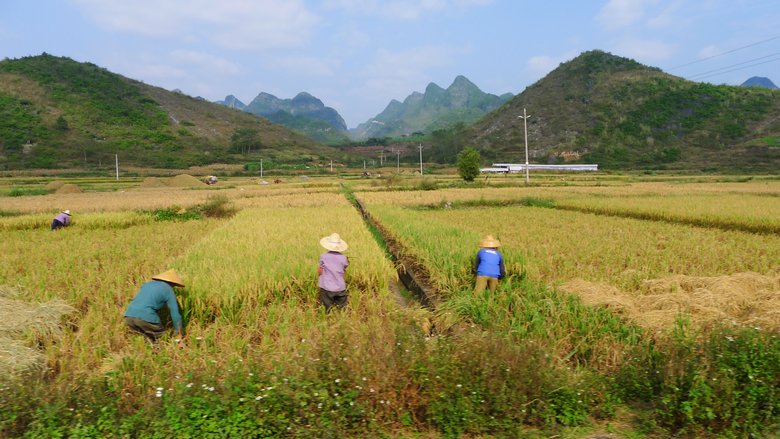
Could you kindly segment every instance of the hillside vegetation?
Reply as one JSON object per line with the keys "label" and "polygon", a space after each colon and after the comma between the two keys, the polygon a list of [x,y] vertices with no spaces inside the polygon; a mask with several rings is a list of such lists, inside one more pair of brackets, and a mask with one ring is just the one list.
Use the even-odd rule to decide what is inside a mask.
{"label": "hillside vegetation", "polygon": [[631,60],[600,51],[589,51],[564,64],[468,129],[464,139],[457,146],[472,144],[481,150],[483,159],[501,161],[524,161],[524,131],[522,119],[518,118],[526,107],[528,114],[528,140],[531,163],[554,163],[566,160],[597,163],[604,168],[618,168],[776,171],[780,164],[780,92],[763,88],[716,85],[687,81]]}
{"label": "hillside vegetation", "polygon": [[39,56],[0,61],[0,169],[82,167],[93,167],[112,162],[117,153],[122,163],[145,166],[177,168],[217,162],[232,162],[260,157],[281,161],[309,161],[325,157],[331,150],[301,135],[256,116],[177,93],[171,92],[126,78],[89,63],[80,63],[67,58],[43,54]]}

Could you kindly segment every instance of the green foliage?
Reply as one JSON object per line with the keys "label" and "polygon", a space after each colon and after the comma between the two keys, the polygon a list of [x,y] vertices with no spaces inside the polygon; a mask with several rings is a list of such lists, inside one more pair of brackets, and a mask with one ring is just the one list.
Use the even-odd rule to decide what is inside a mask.
{"label": "green foliage", "polygon": [[258,130],[253,128],[236,128],[231,137],[231,152],[246,154],[251,153],[252,150],[259,151],[262,146],[262,143],[260,139]]}
{"label": "green foliage", "polygon": [[191,210],[205,217],[218,218],[225,218],[232,217],[239,210],[233,206],[232,203],[228,197],[224,195],[218,195],[216,196],[210,196],[206,202],[195,206]]}
{"label": "green foliage", "polygon": [[201,217],[198,213],[175,207],[171,207],[169,208],[150,210],[144,210],[140,212],[149,215],[156,221],[184,221],[201,219]]}
{"label": "green foliage", "polygon": [[466,139],[465,140],[466,126],[462,123],[457,123],[450,127],[433,131],[430,136],[430,147],[426,154],[429,160],[439,163],[455,163],[458,155],[465,145]]}
{"label": "green foliage", "polygon": [[780,342],[776,335],[752,328],[728,328],[718,327],[697,337],[681,327],[674,336],[643,347],[635,352],[630,361],[623,366],[616,380],[617,388],[624,398],[646,401],[654,404],[657,418],[661,425],[678,434],[689,435],[716,434],[731,437],[761,437],[766,430],[780,421]]}
{"label": "green foliage", "polygon": [[457,164],[459,175],[466,181],[472,182],[479,175],[480,169],[480,154],[475,148],[467,147],[458,154]]}
{"label": "green foliage", "polygon": [[33,195],[45,195],[50,193],[51,191],[45,188],[30,188],[14,187],[9,190],[7,195],[10,197],[26,196]]}
{"label": "green foliage", "polygon": [[210,196],[205,203],[199,204],[186,209],[175,206],[163,209],[149,210],[143,210],[139,212],[152,216],[155,221],[181,221],[198,220],[205,217],[216,218],[225,218],[233,216],[238,211],[232,205],[229,199],[222,194],[217,196]]}
{"label": "green foliage", "polygon": [[65,131],[69,130],[69,126],[65,118],[61,115],[56,119],[55,123],[54,128],[60,131]]}

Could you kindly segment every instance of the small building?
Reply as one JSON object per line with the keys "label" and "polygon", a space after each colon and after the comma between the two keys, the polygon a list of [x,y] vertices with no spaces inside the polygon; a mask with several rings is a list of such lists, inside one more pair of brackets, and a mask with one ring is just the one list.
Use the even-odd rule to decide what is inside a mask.
{"label": "small building", "polygon": [[[589,171],[598,171],[598,164],[565,164],[561,165],[541,164],[528,164],[528,171],[538,170],[559,171],[572,171],[576,172]],[[500,163],[494,163],[491,168],[484,168],[486,173],[489,172],[497,173],[501,172],[506,173],[518,173],[525,172],[526,168],[526,164]]]}

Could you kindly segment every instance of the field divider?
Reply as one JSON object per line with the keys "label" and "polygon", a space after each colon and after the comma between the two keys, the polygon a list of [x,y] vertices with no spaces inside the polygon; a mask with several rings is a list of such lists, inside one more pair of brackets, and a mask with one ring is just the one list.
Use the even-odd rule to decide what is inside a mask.
{"label": "field divider", "polygon": [[672,224],[714,229],[718,229],[726,231],[734,231],[770,235],[776,235],[780,234],[780,226],[772,225],[755,225],[733,222],[725,220],[715,220],[704,218],[688,218],[677,216],[669,216],[662,213],[611,210],[595,207],[584,207],[567,205],[563,205],[556,203],[554,209],[578,212],[604,216],[661,222]]}
{"label": "field divider", "polygon": [[372,234],[379,242],[380,246],[385,249],[387,255],[396,268],[399,278],[407,290],[411,291],[423,307],[432,311],[436,309],[440,301],[441,294],[426,280],[431,278],[426,268],[414,259],[409,257],[404,245],[397,241],[378,220],[372,216],[365,206],[348,187],[344,186],[344,194],[348,201],[358,210]]}
{"label": "field divider", "polygon": [[591,206],[583,206],[568,204],[559,200],[530,197],[526,197],[518,200],[480,200],[449,202],[442,204],[429,204],[416,207],[425,210],[485,207],[503,207],[520,206],[546,208],[604,216],[651,221],[713,229],[770,235],[780,235],[780,226],[773,224],[750,224],[722,219],[686,217],[662,212],[646,212],[626,210],[620,210]]}

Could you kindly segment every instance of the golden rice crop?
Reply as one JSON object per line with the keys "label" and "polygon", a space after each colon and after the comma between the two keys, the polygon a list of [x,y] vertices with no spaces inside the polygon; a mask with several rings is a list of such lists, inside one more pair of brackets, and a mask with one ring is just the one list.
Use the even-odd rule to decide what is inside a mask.
{"label": "golden rice crop", "polygon": [[697,276],[709,276],[752,271],[766,274],[780,265],[780,236],[765,236],[621,218],[607,217],[549,209],[521,207],[461,209],[419,211],[379,205],[370,209],[440,274],[439,282],[455,287],[462,287],[472,280],[468,276],[479,239],[486,234],[492,234],[500,239],[507,259],[515,271],[523,270],[533,279],[550,285],[577,278],[602,282],[628,289],[636,289],[644,280],[677,274]]}
{"label": "golden rice crop", "polygon": [[596,213],[615,215],[632,215],[668,221],[686,222],[719,227],[748,228],[773,233],[780,233],[780,197],[749,194],[738,194],[728,193],[714,194],[703,194],[603,197],[575,197],[556,200],[556,205]]}
{"label": "golden rice crop", "polygon": [[334,192],[334,188],[324,187],[308,188],[304,187],[266,186],[257,185],[222,189],[207,188],[196,190],[186,188],[158,187],[140,187],[132,189],[108,192],[87,192],[76,194],[55,194],[31,196],[3,197],[2,202],[2,210],[30,213],[57,212],[62,209],[69,209],[75,215],[85,212],[121,211],[138,209],[151,210],[175,206],[187,208],[202,203],[215,194],[227,197],[232,200],[243,200],[243,204],[252,205],[249,199],[288,195],[291,199],[295,195]]}

